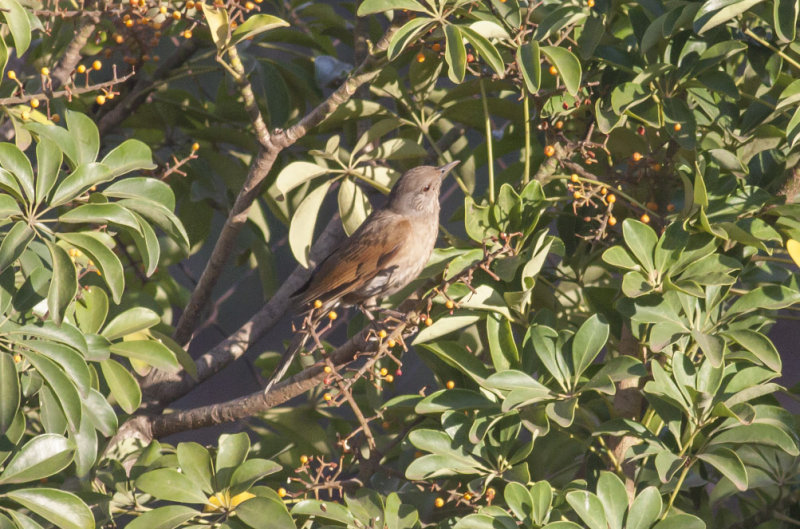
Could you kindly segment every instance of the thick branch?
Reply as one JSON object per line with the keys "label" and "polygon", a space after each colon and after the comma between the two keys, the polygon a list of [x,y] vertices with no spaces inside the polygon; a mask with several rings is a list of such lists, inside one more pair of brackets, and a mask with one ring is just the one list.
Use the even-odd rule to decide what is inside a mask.
{"label": "thick branch", "polygon": [[46,94],[40,93],[31,93],[24,95],[4,98],[0,98],[0,106],[8,106],[23,103],[27,103],[35,99],[40,99],[47,97],[51,99],[66,96],[78,95],[110,88],[116,85],[124,82],[133,76],[136,72],[131,72],[120,78],[116,77],[116,72],[113,79],[103,82],[78,88],[65,89],[52,92]]}
{"label": "thick branch", "polygon": [[81,59],[81,51],[86,45],[95,30],[96,23],[93,19],[86,17],[81,17],[74,36],[61,59],[52,71],[51,76],[54,81],[54,89],[67,84]]}
{"label": "thick branch", "polygon": [[[289,297],[307,281],[313,268],[308,269],[298,266],[282,284],[265,306],[233,334],[196,360],[198,379],[194,380],[184,371],[174,374],[156,370],[142,382],[145,402],[157,402],[166,405],[185,395],[197,385],[217,373],[231,362],[241,357],[251,345],[257,342],[279,321],[286,311],[289,304]],[[324,259],[342,239],[344,234],[339,218],[335,215],[310,249],[309,260],[312,265]]]}
{"label": "thick branch", "polygon": [[143,71],[139,75],[133,89],[121,99],[118,104],[100,118],[98,125],[100,133],[104,134],[113,129],[123,121],[145,101],[146,97],[155,87],[157,81],[163,79],[191,57],[198,49],[198,44],[192,39],[184,41],[171,56],[161,63],[154,73],[152,79],[145,77]]}
{"label": "thick branch", "polygon": [[231,59],[230,64],[235,82],[243,98],[244,105],[247,112],[254,127],[258,141],[263,146],[269,148],[270,135],[258,105],[251,85],[246,75],[243,64],[234,45],[228,49],[228,53]]}
{"label": "thick branch", "polygon": [[266,147],[261,147],[251,166],[245,182],[231,210],[210,257],[190,300],[177,325],[174,337],[182,345],[188,342],[198,322],[201,312],[210,299],[212,291],[228,259],[232,253],[236,239],[247,218],[252,203],[258,195],[261,185],[272,167],[279,153],[302,137],[313,127],[319,124],[339,106],[347,101],[361,85],[370,81],[379,74],[378,69],[361,74],[375,63],[375,54],[386,49],[394,29],[390,29],[377,45],[372,55],[361,64],[354,75],[349,78],[323,102],[288,130],[274,134]]}

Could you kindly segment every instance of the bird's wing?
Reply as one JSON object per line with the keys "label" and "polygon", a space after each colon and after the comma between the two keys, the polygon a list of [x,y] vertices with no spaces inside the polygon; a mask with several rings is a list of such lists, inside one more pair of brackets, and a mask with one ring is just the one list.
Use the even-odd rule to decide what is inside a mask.
{"label": "bird's wing", "polygon": [[318,299],[324,303],[341,298],[371,279],[383,269],[390,267],[402,245],[411,235],[412,226],[408,220],[400,218],[395,214],[381,211],[369,218],[348,239],[317,267],[308,284],[293,296],[300,306],[304,306]]}

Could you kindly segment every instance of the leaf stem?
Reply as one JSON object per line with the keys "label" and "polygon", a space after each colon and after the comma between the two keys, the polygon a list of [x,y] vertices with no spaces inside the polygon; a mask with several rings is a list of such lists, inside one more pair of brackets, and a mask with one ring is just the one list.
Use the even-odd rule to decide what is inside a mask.
{"label": "leaf stem", "polygon": [[528,185],[530,178],[531,146],[530,115],[530,110],[529,95],[525,86],[522,87],[523,100],[524,138],[525,136],[524,153],[524,161],[523,186]]}
{"label": "leaf stem", "polygon": [[800,70],[800,64],[794,59],[785,54],[783,51],[777,48],[767,41],[756,35],[749,27],[743,32],[747,35],[764,46],[776,53],[793,66],[799,70]]}
{"label": "leaf stem", "polygon": [[694,461],[690,460],[684,467],[679,477],[675,488],[670,496],[668,503],[660,519],[663,520],[667,517],[669,512],[672,507],[675,500],[681,489],[683,483],[690,469],[693,465]]}
{"label": "leaf stem", "polygon": [[495,200],[493,157],[493,145],[491,123],[489,112],[484,80],[482,77],[479,82],[484,116],[487,151],[487,161],[489,184],[488,182],[489,200],[489,204],[494,204]]}

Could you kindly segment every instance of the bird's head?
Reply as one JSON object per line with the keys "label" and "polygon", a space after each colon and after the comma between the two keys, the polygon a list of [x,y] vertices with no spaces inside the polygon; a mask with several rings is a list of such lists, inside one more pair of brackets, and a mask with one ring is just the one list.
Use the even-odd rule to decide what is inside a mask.
{"label": "bird's head", "polygon": [[437,213],[439,208],[439,196],[443,178],[460,162],[456,160],[440,167],[428,166],[420,166],[412,169],[403,174],[394,185],[389,196],[388,203],[389,207],[395,211],[406,214],[417,213]]}

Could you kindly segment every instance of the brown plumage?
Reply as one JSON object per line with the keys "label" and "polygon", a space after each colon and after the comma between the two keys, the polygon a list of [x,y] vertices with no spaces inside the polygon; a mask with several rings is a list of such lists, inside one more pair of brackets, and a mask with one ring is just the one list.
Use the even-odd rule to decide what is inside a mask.
{"label": "brown plumage", "polygon": [[[455,161],[440,167],[422,166],[409,170],[400,177],[392,189],[385,206],[373,211],[355,232],[318,265],[308,282],[292,296],[292,302],[299,312],[308,311],[318,299],[323,303],[319,315],[340,304],[367,307],[374,305],[376,299],[395,293],[407,285],[418,276],[432,253],[438,233],[439,213],[439,197],[442,180],[459,162]],[[297,352],[306,343],[304,338],[291,345],[264,391],[269,391],[274,383],[281,378]]]}

